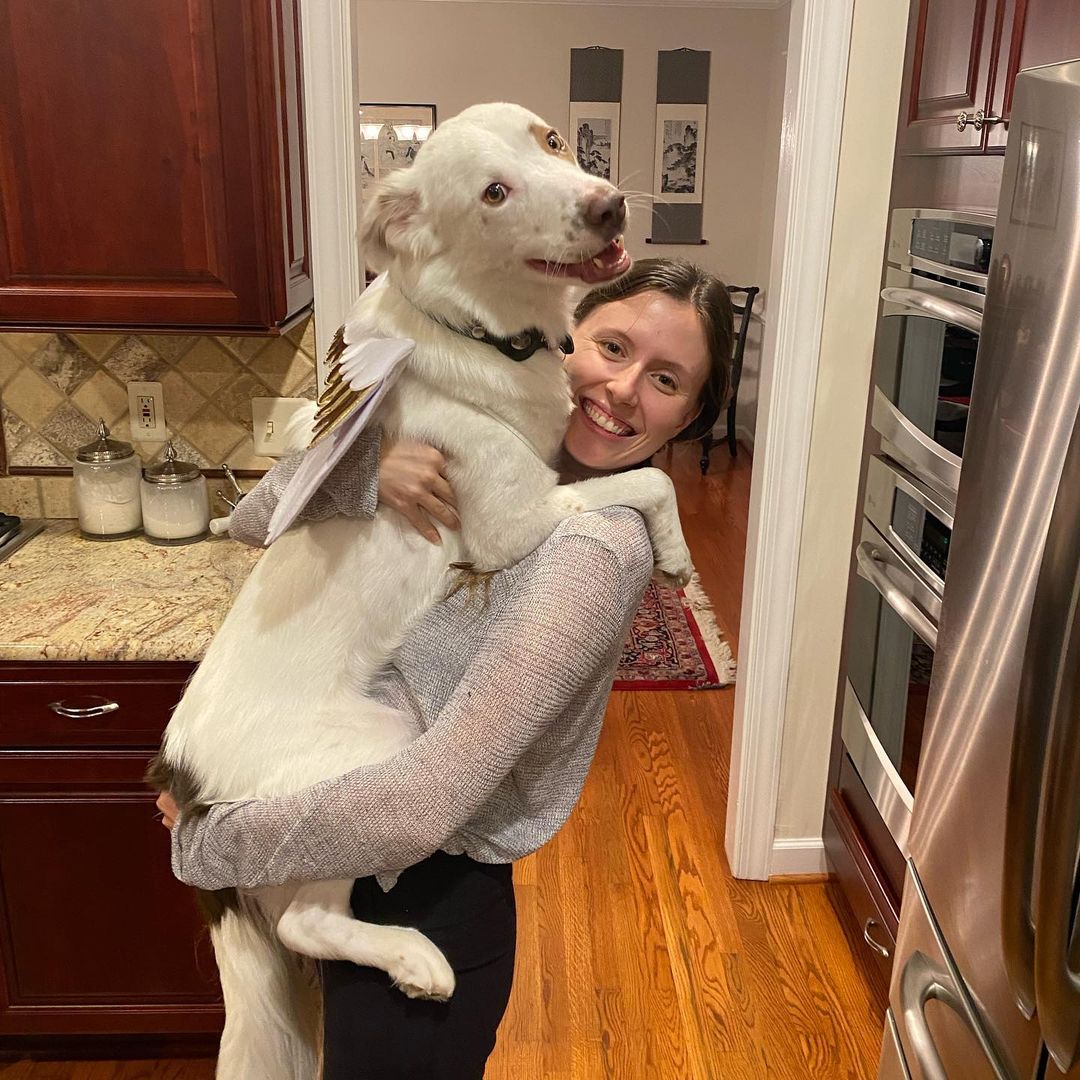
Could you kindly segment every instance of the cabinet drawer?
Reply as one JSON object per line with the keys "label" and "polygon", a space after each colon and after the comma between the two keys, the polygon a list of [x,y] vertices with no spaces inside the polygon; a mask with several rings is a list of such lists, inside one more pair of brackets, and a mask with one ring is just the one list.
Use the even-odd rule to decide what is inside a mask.
{"label": "cabinet drawer", "polygon": [[0,749],[30,748],[155,747],[195,665],[189,664],[64,664],[44,663],[0,666]]}

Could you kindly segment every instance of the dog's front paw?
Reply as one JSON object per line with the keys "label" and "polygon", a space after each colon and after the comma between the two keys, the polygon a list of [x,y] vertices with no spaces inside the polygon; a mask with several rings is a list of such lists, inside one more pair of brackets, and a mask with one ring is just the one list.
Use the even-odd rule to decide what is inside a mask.
{"label": "dog's front paw", "polygon": [[694,570],[690,553],[684,543],[678,543],[657,552],[653,576],[658,582],[674,588],[684,588],[691,580]]}
{"label": "dog's front paw", "polygon": [[447,1001],[454,992],[456,982],[454,973],[442,952],[423,934],[412,928],[398,928],[401,936],[395,943],[394,954],[386,967],[396,987],[409,998]]}

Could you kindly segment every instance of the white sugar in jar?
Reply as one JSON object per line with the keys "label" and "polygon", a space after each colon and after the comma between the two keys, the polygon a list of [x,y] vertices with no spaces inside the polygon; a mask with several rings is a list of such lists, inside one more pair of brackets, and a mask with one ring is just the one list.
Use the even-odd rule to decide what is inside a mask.
{"label": "white sugar in jar", "polygon": [[73,470],[75,497],[81,534],[89,540],[117,540],[136,535],[141,527],[140,475],[141,464],[131,444],[109,438],[109,430],[103,419],[99,421],[98,438],[77,450]]}
{"label": "white sugar in jar", "polygon": [[147,539],[156,544],[175,545],[190,543],[203,539],[208,534],[209,516],[209,503],[206,481],[195,464],[178,460],[175,449],[171,441],[165,447],[165,459],[161,464],[145,469],[140,487],[143,527]]}

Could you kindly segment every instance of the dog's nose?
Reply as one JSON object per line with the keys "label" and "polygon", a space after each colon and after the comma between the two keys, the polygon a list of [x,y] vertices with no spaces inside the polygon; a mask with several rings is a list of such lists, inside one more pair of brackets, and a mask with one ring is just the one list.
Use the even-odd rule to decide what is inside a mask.
{"label": "dog's nose", "polygon": [[614,237],[622,229],[626,219],[626,198],[620,191],[593,196],[587,203],[585,209],[585,221],[590,227]]}

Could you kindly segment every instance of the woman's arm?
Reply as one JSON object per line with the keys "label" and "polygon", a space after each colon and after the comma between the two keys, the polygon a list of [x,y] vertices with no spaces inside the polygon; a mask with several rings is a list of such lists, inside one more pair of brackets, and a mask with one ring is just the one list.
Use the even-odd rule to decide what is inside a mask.
{"label": "woman's arm", "polygon": [[358,877],[412,865],[438,850],[477,813],[528,747],[554,721],[570,709],[599,672],[612,669],[652,569],[646,532],[639,522],[631,557],[590,536],[572,534],[549,540],[543,558],[534,561],[502,610],[492,614],[479,655],[430,729],[393,758],[283,798],[218,805],[203,815],[182,817],[172,832],[174,873],[187,883],[211,890],[228,886],[255,887],[288,881]]}
{"label": "woman's arm", "polygon": [[[338,514],[365,519],[373,518],[377,503],[387,505],[403,514],[428,541],[440,543],[435,520],[455,529],[459,527],[453,494],[445,476],[446,460],[438,450],[420,443],[393,442],[385,438],[377,425],[362,432],[302,511],[300,520],[322,520]],[[273,511],[304,456],[302,452],[277,462],[253,490],[244,497],[230,517],[229,530],[231,537],[249,545],[263,547]]]}

